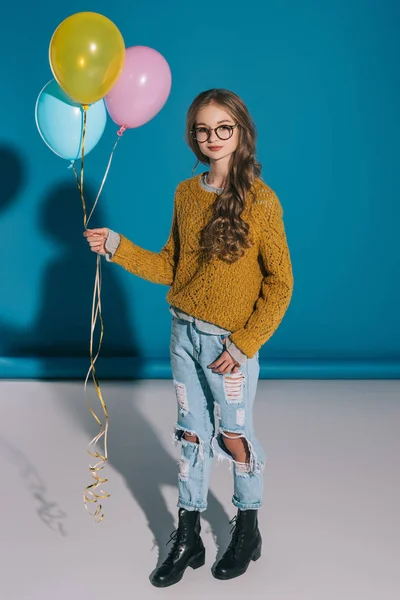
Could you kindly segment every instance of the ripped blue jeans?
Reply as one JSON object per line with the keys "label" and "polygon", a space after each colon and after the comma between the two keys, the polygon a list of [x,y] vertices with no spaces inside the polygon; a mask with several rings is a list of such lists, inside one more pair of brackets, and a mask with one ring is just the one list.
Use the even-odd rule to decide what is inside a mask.
{"label": "ripped blue jeans", "polygon": [[[212,461],[215,454],[219,462],[225,458],[229,461],[233,472],[234,493],[231,502],[242,510],[259,508],[262,504],[263,482],[263,470],[265,463],[265,454],[255,435],[252,412],[260,369],[257,351],[255,356],[244,363],[236,373],[219,374],[206,366],[215,361],[225,348],[222,339],[230,334],[216,334],[204,333],[197,328],[195,323],[172,316],[170,350],[171,364],[178,409],[178,418],[173,436],[174,443],[181,442],[181,456],[179,466],[178,483],[179,497],[177,506],[192,510],[204,511],[207,507],[208,488]],[[250,456],[249,464],[235,461],[225,445],[223,439],[235,433],[246,440]],[[198,442],[189,441],[183,437],[186,432],[192,436],[197,436]]]}

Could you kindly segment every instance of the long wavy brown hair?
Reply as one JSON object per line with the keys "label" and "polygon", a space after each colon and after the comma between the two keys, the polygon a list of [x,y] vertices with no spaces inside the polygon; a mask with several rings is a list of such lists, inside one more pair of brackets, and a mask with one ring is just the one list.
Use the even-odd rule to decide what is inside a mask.
{"label": "long wavy brown hair", "polygon": [[262,167],[256,159],[256,127],[243,100],[234,93],[228,90],[219,88],[213,88],[199,94],[193,101],[188,110],[186,121],[185,139],[189,146],[197,157],[197,161],[192,171],[192,175],[199,163],[210,164],[210,159],[202,153],[199,145],[193,134],[198,111],[209,104],[216,104],[230,114],[233,120],[239,124],[238,131],[239,138],[237,148],[230,156],[229,169],[223,191],[218,195],[212,207],[212,216],[201,232],[200,239],[200,251],[204,253],[205,260],[210,260],[214,255],[229,263],[236,262],[244,253],[244,249],[253,245],[249,235],[249,225],[241,217],[245,205],[247,194],[251,192],[254,200],[254,194],[251,188],[256,178],[260,176]]}

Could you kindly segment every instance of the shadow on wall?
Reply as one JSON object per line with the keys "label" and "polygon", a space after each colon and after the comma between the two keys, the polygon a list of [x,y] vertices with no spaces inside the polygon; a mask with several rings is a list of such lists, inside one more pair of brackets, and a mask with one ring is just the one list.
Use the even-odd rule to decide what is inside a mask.
{"label": "shadow on wall", "polygon": [[17,196],[25,182],[24,164],[22,156],[16,149],[11,146],[4,145],[0,145],[0,173],[1,183],[0,206],[0,212],[7,210],[16,196]]}
{"label": "shadow on wall", "polygon": [[[82,205],[75,181],[59,183],[47,192],[40,204],[41,212],[39,221],[45,235],[51,239],[59,249],[59,254],[47,265],[43,278],[42,290],[35,322],[28,328],[16,329],[0,319],[0,336],[3,355],[14,357],[41,357],[41,371],[46,377],[46,358],[63,357],[89,357],[89,348],[92,302],[96,268],[96,255],[92,252],[82,234],[84,230]],[[100,356],[138,357],[138,351],[134,333],[129,318],[127,301],[116,277],[115,266],[101,260],[103,284],[101,294],[102,310],[104,322],[104,337]],[[105,226],[101,208],[98,204],[90,221],[90,227]],[[86,183],[85,197],[89,214],[95,198],[95,189]],[[100,330],[99,320],[96,326],[94,350],[97,349]]]}

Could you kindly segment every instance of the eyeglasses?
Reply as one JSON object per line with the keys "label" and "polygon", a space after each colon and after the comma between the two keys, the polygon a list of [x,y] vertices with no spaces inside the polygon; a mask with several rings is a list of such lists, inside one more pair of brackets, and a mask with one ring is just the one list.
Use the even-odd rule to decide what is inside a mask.
{"label": "eyeglasses", "polygon": [[194,127],[191,131],[193,136],[199,143],[203,143],[209,140],[212,131],[214,131],[219,139],[224,140],[228,140],[233,134],[234,128],[239,126],[239,124],[231,125],[224,124],[217,127],[218,128]]}

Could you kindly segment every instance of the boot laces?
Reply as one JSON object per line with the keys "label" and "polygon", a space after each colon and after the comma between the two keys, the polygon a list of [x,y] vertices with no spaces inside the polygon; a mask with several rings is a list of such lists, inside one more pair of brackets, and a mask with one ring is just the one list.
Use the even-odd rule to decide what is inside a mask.
{"label": "boot laces", "polygon": [[170,535],[170,539],[167,541],[166,545],[168,545],[171,541],[175,540],[173,541],[177,540],[177,539],[179,535],[179,529],[175,529]]}
{"label": "boot laces", "polygon": [[232,533],[235,529],[237,525],[237,517],[236,515],[229,521],[229,525],[230,524],[234,523],[234,525],[230,532],[231,535]]}
{"label": "boot laces", "polygon": [[175,541],[168,556],[167,559],[172,559],[176,553],[182,540],[182,534],[186,533],[186,527],[181,523],[176,530],[175,530],[170,534],[170,538],[166,543],[167,546],[171,541]]}
{"label": "boot laces", "polygon": [[243,530],[237,520],[236,514],[229,522],[229,524],[234,524],[230,532],[232,534],[233,531],[233,534],[227,550],[231,552],[234,559],[235,559],[237,554],[240,550],[242,544],[244,540]]}

